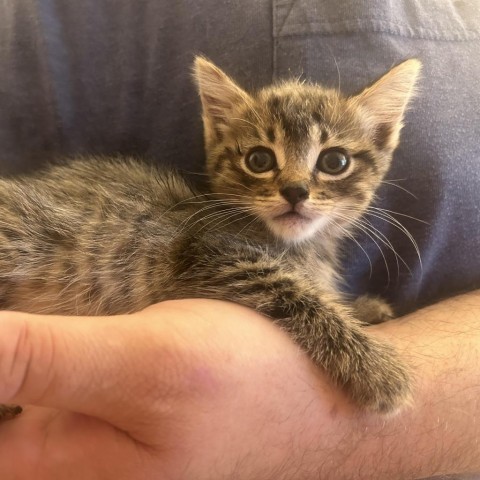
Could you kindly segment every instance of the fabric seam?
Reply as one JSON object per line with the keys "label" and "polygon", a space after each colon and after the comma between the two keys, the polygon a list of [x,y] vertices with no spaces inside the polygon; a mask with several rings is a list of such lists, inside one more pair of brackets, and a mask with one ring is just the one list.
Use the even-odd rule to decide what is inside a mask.
{"label": "fabric seam", "polygon": [[456,42],[462,42],[476,40],[480,39],[480,33],[475,31],[465,30],[472,35],[466,35],[458,33],[454,33],[450,35],[445,35],[427,28],[414,28],[391,22],[379,21],[378,20],[367,24],[366,26],[365,21],[353,21],[347,22],[343,21],[334,23],[302,23],[289,25],[289,28],[304,28],[305,32],[279,33],[273,35],[278,38],[303,35],[307,34],[332,35],[340,33],[382,33],[410,38]]}
{"label": "fabric seam", "polygon": [[[287,24],[289,14],[286,15],[281,27],[277,19],[285,14],[279,14],[280,6],[273,4],[274,23],[274,37],[283,37],[295,35],[310,34],[314,34],[329,35],[339,33],[366,33],[370,32],[377,33],[383,33],[410,38],[414,38],[447,41],[458,41],[460,42],[474,40],[480,38],[480,31],[473,30],[466,28],[460,31],[458,29],[450,32],[441,32],[430,27],[417,26],[413,26],[403,23],[395,23],[383,16],[371,16],[352,19],[337,20],[329,22],[307,22]],[[305,32],[281,33],[286,30],[285,25],[289,29],[298,29],[305,28]]]}

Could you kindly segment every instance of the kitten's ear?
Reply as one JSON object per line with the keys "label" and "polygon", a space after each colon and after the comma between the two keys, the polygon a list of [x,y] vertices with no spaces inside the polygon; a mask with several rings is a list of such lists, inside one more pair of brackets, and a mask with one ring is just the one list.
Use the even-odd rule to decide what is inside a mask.
{"label": "kitten's ear", "polygon": [[374,136],[374,141],[378,148],[393,149],[397,146],[405,110],[410,99],[415,92],[415,85],[421,69],[421,62],[416,59],[410,59],[400,64],[392,69],[373,84],[351,99],[355,106],[360,106],[364,112],[366,121]]}
{"label": "kitten's ear", "polygon": [[207,142],[219,133],[229,121],[238,106],[248,104],[252,102],[251,97],[244,91],[220,69],[203,57],[197,56],[195,59],[193,72],[197,85],[203,108],[203,116],[205,131]]}

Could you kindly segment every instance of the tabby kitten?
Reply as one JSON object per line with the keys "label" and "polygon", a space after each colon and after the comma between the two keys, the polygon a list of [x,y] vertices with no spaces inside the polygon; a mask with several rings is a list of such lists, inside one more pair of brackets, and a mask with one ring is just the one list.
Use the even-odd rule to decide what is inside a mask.
{"label": "tabby kitten", "polygon": [[[191,297],[231,300],[258,310],[286,331],[338,385],[345,388],[358,405],[375,412],[391,412],[405,404],[410,394],[409,374],[391,347],[372,339],[362,325],[382,320],[391,312],[384,302],[364,297],[349,306],[337,289],[340,240],[351,233],[355,223],[369,205],[387,169],[398,141],[403,116],[421,66],[416,59],[400,64],[358,95],[347,97],[337,91],[295,81],[281,83],[250,94],[244,91],[216,66],[200,56],[195,60],[194,73],[202,102],[209,185],[208,191],[198,191],[174,171],[154,168],[130,159],[82,158],[22,177],[0,180],[0,308],[42,313],[82,315],[106,315],[137,311],[158,301]],[[4,418],[16,411],[3,406]]]}

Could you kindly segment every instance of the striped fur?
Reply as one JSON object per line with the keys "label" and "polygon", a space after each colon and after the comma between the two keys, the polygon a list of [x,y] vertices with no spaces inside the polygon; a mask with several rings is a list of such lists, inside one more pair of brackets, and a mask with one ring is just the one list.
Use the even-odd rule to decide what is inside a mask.
{"label": "striped fur", "polygon": [[[338,291],[338,250],[341,239],[353,229],[354,223],[371,201],[376,188],[387,170],[396,145],[404,111],[412,91],[420,63],[410,60],[392,70],[361,94],[350,98],[316,85],[286,82],[249,95],[207,59],[197,58],[194,72],[203,106],[209,189],[200,192],[174,171],[159,169],[129,158],[80,158],[24,176],[0,180],[0,308],[42,313],[93,315],[134,312],[161,300],[194,297],[233,300],[265,314],[287,331],[336,384],[345,388],[360,406],[379,412],[390,412],[404,405],[411,393],[407,368],[399,362],[393,349],[370,338],[362,325],[386,318],[392,313],[383,302],[364,299],[348,306]],[[333,176],[317,169],[319,154],[333,148],[342,150],[351,160],[346,172]],[[264,147],[275,153],[275,169],[255,174],[248,167],[246,157],[253,147]],[[292,206],[280,191],[293,185],[302,185],[309,197]],[[349,210],[349,217],[337,214]],[[13,410],[4,408],[5,417]]]}

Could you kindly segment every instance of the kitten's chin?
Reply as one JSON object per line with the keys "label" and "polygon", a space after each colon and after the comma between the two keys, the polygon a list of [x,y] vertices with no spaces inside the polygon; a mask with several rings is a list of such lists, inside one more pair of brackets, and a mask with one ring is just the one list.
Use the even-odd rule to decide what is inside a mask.
{"label": "kitten's chin", "polygon": [[287,243],[299,243],[309,239],[329,222],[326,217],[309,218],[296,212],[288,212],[281,215],[268,219],[266,223],[268,227],[274,235],[280,238]]}

